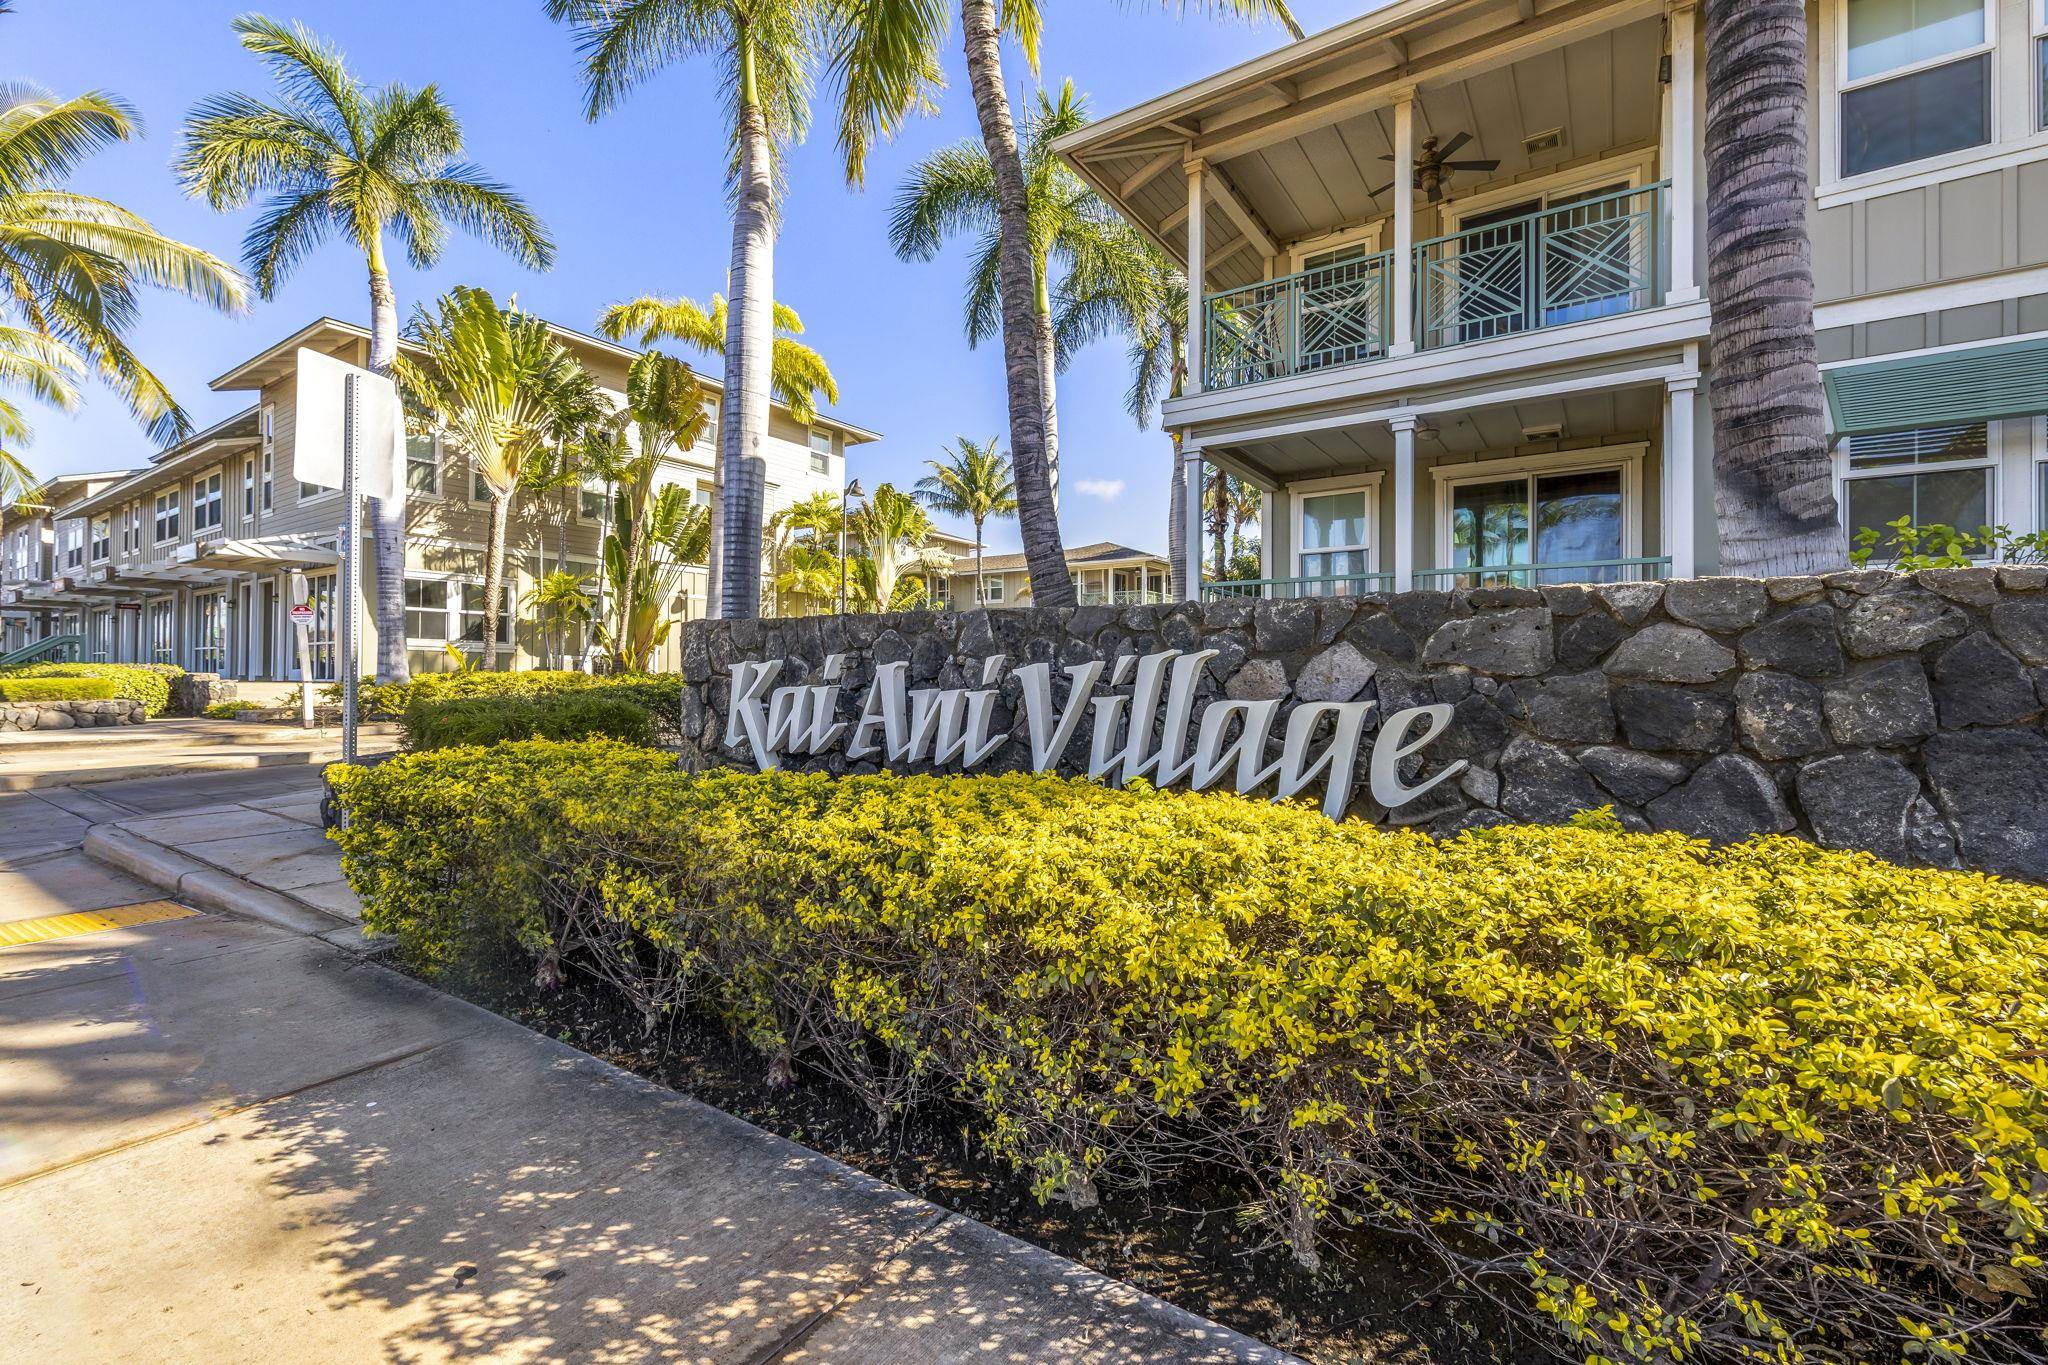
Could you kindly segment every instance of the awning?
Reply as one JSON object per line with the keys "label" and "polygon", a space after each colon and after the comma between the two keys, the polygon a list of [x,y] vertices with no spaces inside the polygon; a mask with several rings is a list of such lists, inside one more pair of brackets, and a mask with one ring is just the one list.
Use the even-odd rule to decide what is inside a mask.
{"label": "awning", "polygon": [[290,568],[325,568],[339,566],[340,556],[336,550],[285,538],[255,540],[218,540],[180,546],[175,559],[177,566],[219,570],[272,571]]}
{"label": "awning", "polygon": [[2048,412],[2048,336],[2024,340],[1840,365],[1823,370],[1831,430],[1837,437],[2028,416]]}

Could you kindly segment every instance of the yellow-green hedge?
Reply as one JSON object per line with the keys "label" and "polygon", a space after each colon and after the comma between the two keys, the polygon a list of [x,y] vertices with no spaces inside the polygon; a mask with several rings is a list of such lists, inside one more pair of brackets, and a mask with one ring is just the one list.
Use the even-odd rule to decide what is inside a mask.
{"label": "yellow-green hedge", "polygon": [[682,712],[682,685],[679,675],[665,674],[594,675],[574,670],[519,670],[502,672],[472,671],[419,674],[404,684],[379,684],[367,679],[359,690],[359,708],[365,719],[403,719],[417,703],[490,699],[527,701],[573,693],[598,692],[630,703],[649,713],[661,741],[674,742],[681,738]]}
{"label": "yellow-green hedge", "polygon": [[111,700],[115,695],[113,681],[102,678],[28,678],[0,677],[0,702],[20,703],[44,701]]}
{"label": "yellow-green hedge", "polygon": [[586,971],[613,983],[653,1020],[692,999],[726,1016],[780,1066],[810,1063],[852,1084],[884,1121],[919,1096],[943,1094],[979,1110],[983,1140],[1046,1195],[1088,1204],[1100,1186],[1223,1169],[1247,1190],[1253,1216],[1311,1265],[1358,1222],[1408,1231],[1460,1272],[1553,1326],[1585,1360],[2040,1360],[2043,1209],[2048,1200],[2048,897],[2038,888],[1979,875],[1907,870],[1781,838],[1716,851],[1682,838],[1593,827],[1491,830],[1444,843],[1227,795],[1120,791],[1047,777],[931,778],[679,774],[665,756],[620,745],[531,742],[417,755],[336,777],[351,822],[339,838],[370,929],[397,934],[421,961],[443,965],[487,940],[523,943],[543,973]]}
{"label": "yellow-green hedge", "polygon": [[0,675],[12,678],[92,678],[108,680],[112,685],[112,697],[142,701],[147,717],[156,718],[169,708],[172,680],[184,676],[184,669],[171,665],[88,663],[48,663],[31,665],[0,671]]}

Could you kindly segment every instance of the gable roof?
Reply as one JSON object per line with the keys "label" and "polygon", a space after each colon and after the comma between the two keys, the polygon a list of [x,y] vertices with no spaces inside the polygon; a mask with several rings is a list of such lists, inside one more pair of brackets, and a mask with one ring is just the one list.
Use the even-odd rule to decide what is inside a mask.
{"label": "gable roof", "polygon": [[[1066,549],[1065,558],[1069,567],[1081,567],[1140,562],[1164,562],[1161,556],[1111,542],[1098,542],[1093,544]],[[1026,556],[1021,553],[984,556],[983,573],[1023,571],[1027,566]],[[973,573],[971,553],[965,561],[955,566],[955,572]]]}

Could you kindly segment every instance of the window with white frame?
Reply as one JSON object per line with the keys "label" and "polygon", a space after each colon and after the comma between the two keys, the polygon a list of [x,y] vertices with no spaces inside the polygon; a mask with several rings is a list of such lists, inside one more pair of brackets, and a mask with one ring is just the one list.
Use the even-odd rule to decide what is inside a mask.
{"label": "window with white frame", "polygon": [[[332,571],[305,576],[306,603],[313,608],[313,619],[307,628],[307,648],[314,682],[330,682],[336,680],[336,636],[338,620],[337,601],[338,574]],[[295,657],[292,665],[295,670],[297,665]]]}
{"label": "window with white frame", "polygon": [[608,498],[607,485],[601,480],[585,480],[579,488],[579,512],[584,521],[601,522],[605,517]]}
{"label": "window with white frame", "polygon": [[984,577],[981,584],[979,601],[985,604],[1001,604],[1005,599],[1005,581],[1000,574]]}
{"label": "window with white frame", "polygon": [[146,653],[145,663],[176,664],[176,605],[174,600],[166,598],[149,603],[147,610],[145,641]]}
{"label": "window with white frame", "polygon": [[[462,582],[460,586],[460,642],[464,647],[481,648],[485,638],[486,595],[484,585],[477,582]],[[512,644],[513,598],[511,583],[500,584],[501,602],[497,627],[497,643],[502,649]]]}
{"label": "window with white frame", "polygon": [[2035,487],[2035,511],[2034,530],[2048,535],[2048,417],[2032,422]]}
{"label": "window with white frame", "polygon": [[256,488],[255,463],[254,459],[245,459],[242,464],[241,481],[241,514],[245,523],[253,520],[256,513]]}
{"label": "window with white frame", "polygon": [[74,570],[82,567],[84,562],[85,548],[82,528],[74,522],[65,524],[61,533],[61,537],[64,550],[64,563],[67,570]]}
{"label": "window with white frame", "polygon": [[493,493],[490,485],[481,469],[473,465],[471,471],[472,477],[470,500],[478,505],[489,505],[493,500]]}
{"label": "window with white frame", "polygon": [[449,639],[449,586],[446,580],[407,578],[405,582],[405,627],[408,644],[439,647]]}
{"label": "window with white frame", "polygon": [[1378,516],[1376,483],[1356,483],[1346,486],[1311,485],[1298,489],[1293,496],[1296,552],[1295,576],[1310,581],[1302,585],[1302,595],[1342,595],[1369,591],[1371,586],[1363,577],[1372,574]]}
{"label": "window with white frame", "polygon": [[2036,129],[2048,130],[2048,0],[2031,0],[2033,11],[2034,84],[2036,95]]}
{"label": "window with white frame", "polygon": [[1879,534],[1882,543],[1892,538],[1886,528],[1903,518],[1911,526],[1947,525],[1970,533],[1989,523],[1995,502],[1995,459],[1987,422],[1847,437],[1838,453],[1844,526],[1852,544],[1865,528]]}
{"label": "window with white frame", "polygon": [[181,496],[179,490],[174,489],[155,496],[153,503],[153,529],[154,543],[160,545],[176,541],[180,535],[180,508]]}
{"label": "window with white frame", "polygon": [[833,453],[833,437],[829,430],[814,427],[809,434],[811,473],[818,475],[829,475],[831,467],[831,457]]}
{"label": "window with white frame", "polygon": [[438,440],[433,434],[417,435],[408,433],[406,440],[406,484],[408,492],[430,496],[439,495],[439,479]]}
{"label": "window with white frame", "polygon": [[222,592],[212,592],[194,597],[193,603],[191,660],[194,672],[224,672],[226,659],[227,617],[226,595]]}
{"label": "window with white frame", "polygon": [[1986,144],[1994,138],[1993,101],[1994,0],[1843,0],[1841,7],[1840,118],[1841,176],[1851,177]]}
{"label": "window with white frame", "polygon": [[92,563],[97,564],[105,561],[110,557],[111,545],[111,519],[105,515],[92,519],[90,526],[90,558]]}
{"label": "window with white frame", "polygon": [[223,478],[220,471],[216,470],[193,481],[191,492],[192,527],[195,533],[220,528],[223,518]]}
{"label": "window with white frame", "polygon": [[1437,586],[1471,587],[1480,585],[1615,581],[1636,576],[1636,567],[1622,562],[1634,557],[1637,533],[1638,452],[1617,458],[1600,449],[1532,461],[1489,462],[1469,469],[1439,467],[1439,550],[1446,569],[1473,571],[1438,578]]}
{"label": "window with white frame", "polygon": [[261,459],[261,511],[267,514],[273,510],[274,462],[274,453],[266,447]]}

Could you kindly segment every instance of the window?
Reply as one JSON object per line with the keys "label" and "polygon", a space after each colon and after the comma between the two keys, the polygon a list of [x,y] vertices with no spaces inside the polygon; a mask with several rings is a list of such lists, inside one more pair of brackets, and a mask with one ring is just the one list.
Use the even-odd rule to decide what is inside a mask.
{"label": "window", "polygon": [[65,550],[65,565],[67,569],[79,569],[84,563],[85,548],[81,529],[74,523],[66,523],[62,533]]}
{"label": "window", "polygon": [[114,636],[114,613],[108,609],[92,613],[89,619],[89,636],[88,645],[91,662],[104,663],[112,661]]}
{"label": "window", "polygon": [[833,453],[833,437],[830,431],[814,427],[810,433],[810,468],[812,473],[818,475],[829,475],[831,468],[831,457]]}
{"label": "window", "polygon": [[178,490],[171,490],[155,497],[153,505],[153,533],[155,543],[159,545],[175,541],[180,537],[180,494]]}
{"label": "window", "polygon": [[437,438],[433,435],[417,436],[408,434],[406,441],[406,485],[408,492],[434,496],[439,493]]}
{"label": "window", "polygon": [[603,482],[583,484],[580,489],[580,514],[585,521],[601,522],[606,515],[607,493]]}
{"label": "window", "polygon": [[713,489],[711,484],[700,483],[695,486],[693,494],[693,501],[697,506],[708,507],[712,506],[713,500]]}
{"label": "window", "polygon": [[192,660],[193,671],[203,673],[219,673],[224,671],[226,656],[226,595],[221,592],[213,592],[193,598],[193,627]]}
{"label": "window", "polygon": [[1855,176],[1987,143],[1992,139],[1992,32],[1988,0],[1844,0],[1841,107],[1842,175]]}
{"label": "window", "polygon": [[252,521],[256,513],[256,493],[255,460],[245,459],[242,465],[241,494],[241,512],[244,522]]}
{"label": "window", "polygon": [[109,559],[111,547],[111,523],[108,517],[102,516],[92,520],[90,527],[90,554],[91,562],[97,564]]}
{"label": "window", "polygon": [[144,662],[163,664],[176,664],[176,615],[175,602],[169,598],[149,603],[147,610]]}
{"label": "window", "polygon": [[1644,566],[1630,562],[1640,554],[1642,464],[1647,447],[1633,444],[1463,465],[1438,466],[1437,561],[1444,571],[1426,575],[1429,586],[1442,588],[1620,581],[1641,576]]}
{"label": "window", "polygon": [[2035,6],[2034,22],[2035,74],[2037,129],[2048,129],[2048,0],[2034,0]]}
{"label": "window", "polygon": [[1851,437],[1843,443],[1842,502],[1846,531],[1852,541],[1866,527],[1887,538],[1886,526],[1904,517],[1913,526],[1941,524],[1972,532],[1991,521],[1993,464],[1987,423],[1978,423]]}
{"label": "window", "polygon": [[[308,575],[305,580],[306,602],[314,609],[314,619],[307,628],[307,641],[313,681],[330,682],[336,679],[336,646],[338,573],[333,572]],[[297,656],[295,648],[292,655],[292,669],[297,672]]]}
{"label": "window", "polygon": [[1296,576],[1315,581],[1301,585],[1302,594],[1321,596],[1368,592],[1373,585],[1362,576],[1371,574],[1377,515],[1377,485],[1356,485],[1305,490],[1294,495],[1295,522],[1297,531]]}
{"label": "window", "polygon": [[220,528],[223,517],[223,478],[221,473],[217,470],[193,482],[192,489],[192,526],[195,533]]}
{"label": "window", "polygon": [[493,499],[492,489],[481,470],[473,467],[470,500],[474,503],[488,505]]}
{"label": "window", "polygon": [[407,578],[405,582],[405,631],[409,643],[440,645],[448,639],[448,585],[446,581]]}
{"label": "window", "polygon": [[1005,598],[1005,581],[1000,575],[984,578],[981,587],[980,601],[985,604],[1001,604]]}
{"label": "window", "polygon": [[[472,582],[461,583],[460,612],[460,643],[467,647],[481,647],[484,641],[485,601],[484,584]],[[512,605],[512,587],[508,583],[501,584],[502,602],[498,623],[497,642],[501,648],[511,645]]]}
{"label": "window", "polygon": [[267,514],[273,510],[273,476],[274,458],[272,452],[266,449],[261,459],[261,510]]}

